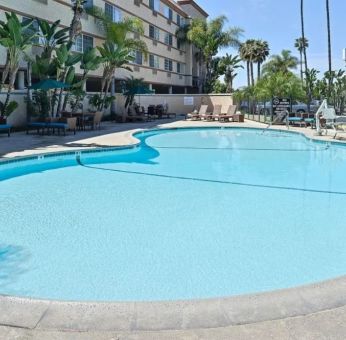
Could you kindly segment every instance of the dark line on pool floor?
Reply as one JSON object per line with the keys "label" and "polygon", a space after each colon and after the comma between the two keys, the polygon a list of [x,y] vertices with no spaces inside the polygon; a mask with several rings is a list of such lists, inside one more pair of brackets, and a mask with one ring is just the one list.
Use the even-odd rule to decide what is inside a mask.
{"label": "dark line on pool floor", "polygon": [[171,179],[176,179],[188,181],[204,182],[208,183],[225,184],[230,185],[252,187],[259,188],[272,189],[293,191],[297,191],[315,193],[327,194],[342,195],[346,195],[346,192],[330,191],[325,190],[309,189],[293,187],[274,186],[248,183],[237,182],[229,181],[215,180],[198,178],[178,176],[148,173],[136,171],[131,171],[115,169],[112,169],[86,165],[77,157],[78,164],[86,168],[90,169],[106,171],[118,173],[131,174],[145,176],[164,178]]}
{"label": "dark line on pool floor", "polygon": [[308,152],[321,151],[325,151],[329,149],[329,146],[325,147],[326,148],[314,149],[289,149],[267,148],[240,148],[234,147],[236,148],[229,147],[231,148],[225,147],[218,148],[210,147],[203,147],[175,146],[157,146],[153,145],[155,146],[142,146],[142,148],[166,149],[176,149],[197,150],[217,150],[221,151],[225,150],[244,151],[265,151],[296,152]]}

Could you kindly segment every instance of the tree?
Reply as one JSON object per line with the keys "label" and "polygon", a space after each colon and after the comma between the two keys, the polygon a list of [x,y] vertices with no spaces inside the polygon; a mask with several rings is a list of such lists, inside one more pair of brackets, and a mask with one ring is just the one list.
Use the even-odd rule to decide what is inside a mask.
{"label": "tree", "polygon": [[84,0],[71,0],[72,4],[73,17],[71,23],[69,30],[69,41],[73,42],[74,44],[76,37],[80,36],[82,32],[82,28],[81,19],[84,12],[85,12],[84,5],[87,2]]}
{"label": "tree", "polygon": [[[295,47],[298,51],[300,55],[300,62],[299,60],[300,68],[300,73],[302,84],[304,81],[304,73],[308,72],[307,71],[307,61],[305,61],[304,52],[306,55],[306,49],[308,48],[309,44],[308,40],[306,38],[300,37],[302,38],[297,38],[295,41]],[[303,71],[303,64],[305,64],[305,68]]]}
{"label": "tree", "polygon": [[[331,34],[330,17],[330,13],[329,0],[326,0],[326,7],[327,23],[327,27],[328,45],[328,71],[331,75],[332,69],[332,61],[331,42]],[[329,87],[331,87],[331,82],[329,82]]]}
{"label": "tree", "polygon": [[296,57],[292,56],[291,51],[287,50],[283,50],[280,55],[272,55],[269,61],[263,65],[263,74],[271,74],[279,72],[286,73],[291,73],[291,69],[296,69],[299,61]]}
{"label": "tree", "polygon": [[228,91],[228,87],[226,83],[221,81],[218,78],[213,85],[212,93],[227,93]]}
{"label": "tree", "polygon": [[[103,110],[110,87],[112,83],[114,84],[116,70],[120,68],[131,71],[133,70],[126,65],[135,61],[134,53],[139,53],[143,54],[145,59],[147,58],[148,50],[146,43],[136,37],[132,38],[128,35],[131,33],[140,37],[144,34],[143,22],[137,18],[126,18],[119,22],[114,22],[105,14],[103,10],[97,7],[93,7],[89,12],[97,18],[100,25],[104,32],[106,40],[102,45],[97,47],[98,50],[102,58],[103,68],[104,70],[101,85],[101,93],[102,103],[99,108],[99,110]],[[112,97],[114,94],[112,91]]]}
{"label": "tree", "polygon": [[195,46],[200,52],[200,64],[204,63],[207,71],[202,73],[203,92],[208,92],[208,82],[209,84],[212,76],[212,60],[217,54],[221,48],[232,47],[239,47],[240,43],[239,38],[243,30],[237,27],[232,27],[225,30],[225,25],[228,19],[224,16],[220,16],[208,22],[202,19],[193,19],[189,27],[177,32],[179,36],[183,35],[184,31],[186,32],[186,39]]}
{"label": "tree", "polygon": [[307,72],[308,68],[307,55],[306,50],[308,47],[308,41],[305,37],[305,33],[304,14],[304,0],[301,0],[300,4],[300,8],[301,26],[301,34],[300,47],[302,51],[303,52],[301,52],[304,57],[305,72]]}
{"label": "tree", "polygon": [[246,63],[247,77],[247,84],[249,88],[251,85],[251,70],[250,72],[251,66],[250,67],[251,61],[251,45],[248,40],[244,43],[240,45],[239,52],[240,58]]}
{"label": "tree", "polygon": [[233,82],[236,77],[239,74],[235,72],[240,68],[245,68],[239,63],[241,63],[241,59],[237,56],[233,56],[226,53],[227,54],[223,57],[221,59],[218,66],[220,74],[224,76],[224,80],[226,84],[226,92],[232,93],[233,89]]}
{"label": "tree", "polygon": [[20,22],[16,14],[14,13],[5,13],[6,18],[6,22],[0,20],[0,44],[7,49],[5,65],[0,85],[0,93],[8,78],[9,83],[6,97],[4,102],[0,104],[0,116],[7,116],[13,112],[18,106],[17,102],[13,101],[10,101],[11,93],[13,90],[16,77],[19,67],[20,60],[26,55],[26,51],[31,44],[35,34],[32,32],[27,32],[27,28],[31,25],[32,21]]}
{"label": "tree", "polygon": [[260,80],[261,76],[261,66],[265,61],[269,55],[270,49],[269,50],[269,45],[267,41],[260,40],[256,40],[254,44],[254,60],[257,64],[257,81]]}

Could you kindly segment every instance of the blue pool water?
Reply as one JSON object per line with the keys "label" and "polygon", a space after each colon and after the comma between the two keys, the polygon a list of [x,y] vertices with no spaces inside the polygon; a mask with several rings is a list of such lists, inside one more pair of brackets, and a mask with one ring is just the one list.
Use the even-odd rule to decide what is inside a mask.
{"label": "blue pool water", "polygon": [[81,164],[77,163],[75,155],[49,157],[4,165],[0,167],[0,293],[5,294],[65,300],[163,300],[216,297],[271,290],[315,282],[346,274],[346,147],[313,142],[297,134],[234,128],[230,129],[196,129],[147,132],[136,136],[142,141],[139,148],[117,151],[81,154]]}

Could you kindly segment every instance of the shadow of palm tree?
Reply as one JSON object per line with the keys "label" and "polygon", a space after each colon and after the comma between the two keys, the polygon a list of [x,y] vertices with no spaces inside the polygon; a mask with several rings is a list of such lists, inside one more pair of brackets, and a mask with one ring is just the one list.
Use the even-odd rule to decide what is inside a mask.
{"label": "shadow of palm tree", "polygon": [[12,284],[17,280],[19,276],[23,275],[28,269],[26,264],[30,258],[29,252],[22,247],[18,246],[0,244],[0,293],[3,288],[7,287]]}

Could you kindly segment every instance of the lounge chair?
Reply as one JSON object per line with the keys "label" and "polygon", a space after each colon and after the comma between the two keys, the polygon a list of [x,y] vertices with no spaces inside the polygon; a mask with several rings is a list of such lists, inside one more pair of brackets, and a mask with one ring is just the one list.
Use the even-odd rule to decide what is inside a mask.
{"label": "lounge chair", "polygon": [[126,118],[127,120],[131,122],[140,121],[145,121],[147,120],[147,116],[143,113],[140,112],[138,108],[137,110],[136,107],[130,106],[129,109],[128,115]]}
{"label": "lounge chair", "polygon": [[220,115],[221,115],[222,105],[215,105],[212,113],[210,114],[205,115],[205,121],[214,121],[215,119],[219,119]]}
{"label": "lounge chair", "polygon": [[9,138],[10,136],[12,126],[8,124],[0,124],[0,132],[4,131],[7,132],[8,136]]}
{"label": "lounge chair", "polygon": [[223,106],[222,109],[221,113],[219,117],[219,121],[222,122],[230,122],[230,120],[234,118],[236,114],[237,106],[235,105],[230,105],[226,107]]}
{"label": "lounge chair", "polygon": [[73,117],[69,118],[52,118],[48,120],[43,122],[44,121],[31,122],[27,123],[27,127],[26,132],[28,134],[30,130],[34,129],[38,131],[37,132],[39,135],[41,130],[42,131],[42,135],[44,134],[44,130],[47,129],[48,134],[51,130],[54,135],[56,129],[57,130],[59,135],[62,130],[65,136],[67,130],[73,131],[76,135],[77,118]]}
{"label": "lounge chair", "polygon": [[194,112],[186,114],[186,115],[185,119],[200,120],[206,116],[207,115],[208,105],[201,105],[199,110],[198,112]]}

